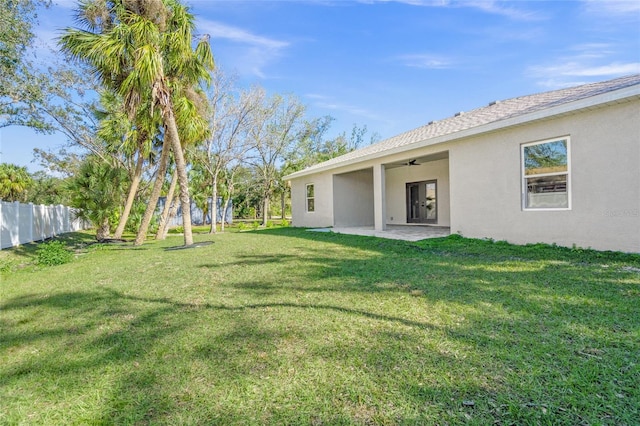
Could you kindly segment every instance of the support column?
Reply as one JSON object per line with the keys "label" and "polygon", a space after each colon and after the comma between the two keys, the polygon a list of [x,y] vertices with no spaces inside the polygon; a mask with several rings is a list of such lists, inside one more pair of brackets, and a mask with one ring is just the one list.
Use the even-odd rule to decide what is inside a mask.
{"label": "support column", "polygon": [[385,167],[382,163],[378,165],[374,165],[373,170],[374,209],[374,228],[378,231],[384,231],[386,228],[386,199],[385,176]]}

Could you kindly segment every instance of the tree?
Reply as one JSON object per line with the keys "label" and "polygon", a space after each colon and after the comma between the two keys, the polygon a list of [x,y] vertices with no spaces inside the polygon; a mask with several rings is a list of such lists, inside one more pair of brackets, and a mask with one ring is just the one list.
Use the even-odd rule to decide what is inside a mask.
{"label": "tree", "polygon": [[[183,211],[185,245],[193,244],[190,219],[190,203],[187,174],[181,141],[196,141],[205,139],[207,127],[197,110],[196,104],[202,100],[197,93],[196,87],[209,77],[208,71],[213,68],[213,59],[207,37],[201,38],[195,50],[191,47],[194,18],[177,0],[115,0],[106,2],[95,0],[83,3],[81,18],[87,29],[67,29],[61,40],[63,50],[80,60],[90,64],[104,85],[123,97],[127,111],[132,114],[142,105],[149,101],[151,116],[155,109],[160,111],[164,128],[163,139],[163,153],[171,149],[175,159]],[[145,238],[140,231],[135,243],[140,245]],[[164,174],[159,173],[158,178],[164,179]]]}
{"label": "tree", "polygon": [[41,5],[48,6],[51,1],[39,0],[0,0],[0,128],[12,125],[19,125],[28,126],[40,131],[52,131],[36,107],[40,103],[48,85],[48,79],[34,67],[27,59],[25,55],[32,42],[34,36],[32,28],[37,22],[36,8]]}
{"label": "tree", "polygon": [[191,197],[196,206],[203,212],[203,224],[206,223],[206,217],[210,212],[212,216],[212,223],[215,223],[215,205],[209,213],[209,199],[211,192],[211,181],[208,177],[207,173],[199,163],[195,163],[189,172],[190,191]]}
{"label": "tree", "polygon": [[145,167],[146,161],[152,157],[152,145],[158,132],[158,127],[161,123],[159,114],[155,114],[155,123],[142,107],[131,118],[124,108],[122,98],[112,91],[100,88],[91,78],[87,78],[86,69],[77,68],[64,64],[50,67],[49,71],[52,81],[51,88],[47,90],[37,107],[52,128],[66,136],[69,142],[70,151],[65,148],[48,151],[35,149],[35,155],[40,158],[42,164],[56,172],[71,176],[86,153],[99,157],[102,161],[118,165],[128,171],[130,183],[127,199],[121,211],[119,223],[113,238],[121,238],[134,202]]}
{"label": "tree", "polygon": [[111,165],[94,156],[89,156],[82,164],[79,171],[69,183],[69,189],[72,194],[71,205],[78,209],[77,217],[89,221],[97,228],[96,239],[100,241],[110,237],[111,221],[117,217],[116,211],[121,205],[124,195],[124,190],[127,179],[127,173],[123,168]]}
{"label": "tree", "polygon": [[0,163],[0,199],[11,202],[18,201],[26,202],[28,195],[28,190],[32,187],[34,183],[32,178],[28,172],[26,167],[21,167],[13,164],[5,163]]}
{"label": "tree", "polygon": [[28,192],[27,202],[36,204],[55,205],[70,205],[71,201],[71,195],[68,190],[68,178],[62,178],[47,175],[45,171],[39,171],[32,174],[33,184],[31,188]]}
{"label": "tree", "polygon": [[[287,154],[286,163],[284,167],[284,173],[288,174],[348,153],[362,147],[365,143],[365,136],[368,131],[367,126],[360,127],[356,124],[353,125],[350,137],[344,132],[333,138],[327,138],[326,135],[334,119],[332,116],[326,116],[304,122],[303,129],[296,145]],[[370,138],[369,144],[376,143],[379,139],[378,133],[373,133]]]}
{"label": "tree", "polygon": [[260,176],[262,192],[262,221],[263,227],[267,225],[270,200],[279,177],[279,167],[285,156],[291,149],[294,142],[300,135],[300,122],[306,109],[294,96],[285,97],[276,95],[271,98],[266,98],[262,104],[252,115],[252,124],[249,134],[253,145],[254,155],[249,161],[258,171]]}
{"label": "tree", "polygon": [[177,184],[177,174],[174,170],[171,180],[165,201],[164,207],[160,217],[158,230],[155,239],[158,240],[164,240],[168,232],[169,225],[169,221],[174,217],[177,212],[177,205],[173,202],[174,200],[175,191]]}
{"label": "tree", "polygon": [[153,143],[158,133],[159,117],[143,113],[145,109],[138,109],[132,119],[125,109],[121,98],[114,93],[107,91],[103,91],[101,97],[101,103],[106,110],[98,112],[101,119],[97,135],[106,142],[109,150],[114,155],[122,154],[122,161],[129,173],[130,184],[126,201],[116,229],[114,235],[116,239],[121,238],[123,233],[136,197],[144,169],[145,160],[149,159],[153,150]]}
{"label": "tree", "polygon": [[193,156],[209,176],[213,209],[210,233],[216,233],[218,191],[221,175],[225,173],[225,169],[242,160],[251,146],[247,137],[248,130],[251,123],[252,114],[263,101],[264,91],[254,88],[236,95],[233,85],[233,80],[218,69],[213,73],[212,83],[208,92],[210,108],[208,116],[210,129],[210,137],[199,147],[193,151]]}
{"label": "tree", "polygon": [[234,213],[236,217],[248,219],[257,219],[256,214],[262,202],[262,190],[259,185],[260,179],[257,168],[250,166],[246,166],[239,164],[235,169],[233,181],[234,185]]}

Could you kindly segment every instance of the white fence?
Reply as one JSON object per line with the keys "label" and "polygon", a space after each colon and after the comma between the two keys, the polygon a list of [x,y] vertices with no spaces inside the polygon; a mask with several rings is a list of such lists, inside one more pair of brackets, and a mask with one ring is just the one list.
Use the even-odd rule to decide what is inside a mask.
{"label": "white fence", "polygon": [[76,217],[73,213],[74,209],[61,205],[52,206],[28,204],[0,201],[0,249],[2,249],[45,239],[64,233],[87,229],[89,225]]}

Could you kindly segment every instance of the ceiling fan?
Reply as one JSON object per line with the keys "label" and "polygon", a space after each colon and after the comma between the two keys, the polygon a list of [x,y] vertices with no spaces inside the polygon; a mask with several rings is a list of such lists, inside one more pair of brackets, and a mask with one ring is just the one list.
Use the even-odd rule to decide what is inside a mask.
{"label": "ceiling fan", "polygon": [[404,163],[404,165],[411,166],[419,165],[421,164],[417,163],[417,159],[412,159],[414,160],[411,160],[406,163]]}

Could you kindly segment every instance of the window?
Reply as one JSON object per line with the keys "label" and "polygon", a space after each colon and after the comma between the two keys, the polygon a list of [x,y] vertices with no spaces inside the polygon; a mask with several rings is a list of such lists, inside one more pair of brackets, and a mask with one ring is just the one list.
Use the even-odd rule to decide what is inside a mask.
{"label": "window", "polygon": [[523,205],[524,210],[533,209],[570,209],[569,184],[569,137],[521,145],[522,147]]}
{"label": "window", "polygon": [[314,193],[314,184],[307,184],[306,187],[306,211],[309,212],[313,212],[315,211],[315,207],[314,200],[315,200]]}

